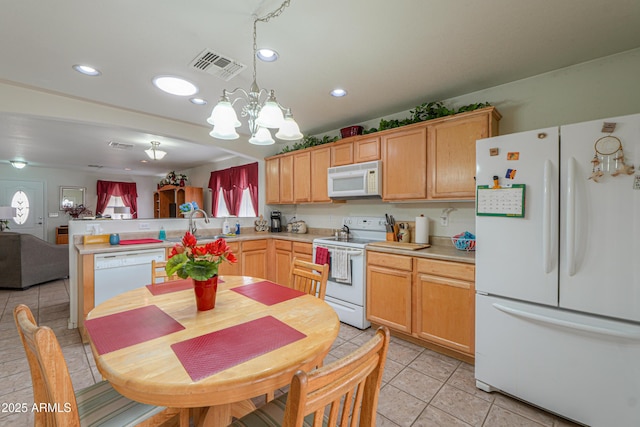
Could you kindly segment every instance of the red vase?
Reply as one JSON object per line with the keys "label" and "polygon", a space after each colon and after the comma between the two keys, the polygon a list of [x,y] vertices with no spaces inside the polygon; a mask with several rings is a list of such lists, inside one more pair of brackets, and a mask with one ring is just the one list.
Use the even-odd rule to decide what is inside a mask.
{"label": "red vase", "polygon": [[216,297],[218,282],[218,276],[216,275],[211,278],[203,281],[193,279],[194,289],[197,307],[198,311],[205,311],[213,309],[215,306]]}

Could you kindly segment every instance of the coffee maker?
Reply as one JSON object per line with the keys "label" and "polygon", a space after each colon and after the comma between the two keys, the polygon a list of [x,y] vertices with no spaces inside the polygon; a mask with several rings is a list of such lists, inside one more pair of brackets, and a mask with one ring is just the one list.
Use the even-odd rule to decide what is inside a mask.
{"label": "coffee maker", "polygon": [[272,211],[271,214],[271,224],[270,231],[273,232],[281,232],[282,230],[281,213],[280,211]]}

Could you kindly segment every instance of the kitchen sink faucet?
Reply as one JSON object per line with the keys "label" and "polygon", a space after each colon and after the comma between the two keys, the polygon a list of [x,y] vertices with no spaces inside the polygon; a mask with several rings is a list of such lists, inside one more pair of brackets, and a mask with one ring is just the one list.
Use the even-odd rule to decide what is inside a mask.
{"label": "kitchen sink faucet", "polygon": [[199,209],[192,210],[189,214],[189,230],[195,237],[197,230],[196,222],[193,218],[193,216],[196,212],[200,212],[204,215],[204,219],[205,223],[209,223],[209,219],[205,211],[201,209],[197,208]]}

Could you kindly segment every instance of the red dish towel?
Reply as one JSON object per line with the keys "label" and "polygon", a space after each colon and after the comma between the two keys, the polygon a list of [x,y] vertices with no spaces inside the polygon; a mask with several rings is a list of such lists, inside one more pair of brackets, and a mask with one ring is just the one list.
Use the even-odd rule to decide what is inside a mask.
{"label": "red dish towel", "polygon": [[84,324],[99,354],[104,354],[147,341],[185,329],[186,328],[155,305],[151,305],[93,319],[86,320]]}
{"label": "red dish towel", "polygon": [[255,320],[204,335],[174,344],[170,346],[193,381],[198,381],[209,376],[304,338],[306,335],[271,316],[267,316]]}
{"label": "red dish towel", "polygon": [[252,284],[241,286],[231,289],[231,290],[250,298],[263,304],[269,306],[295,298],[306,294],[305,293],[297,290],[268,281],[263,281]]}
{"label": "red dish towel", "polygon": [[321,247],[316,247],[315,250],[316,250],[315,259],[315,263],[320,265],[329,264],[329,252],[327,248]]}

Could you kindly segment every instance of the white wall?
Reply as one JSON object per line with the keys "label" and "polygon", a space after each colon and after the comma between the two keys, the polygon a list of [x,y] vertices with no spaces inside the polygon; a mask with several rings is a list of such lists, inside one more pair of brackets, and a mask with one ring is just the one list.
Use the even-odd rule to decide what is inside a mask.
{"label": "white wall", "polygon": [[[640,113],[640,48],[630,51],[558,70],[522,80],[449,99],[442,101],[450,108],[481,102],[491,102],[503,116],[500,122],[500,135],[540,128],[624,115]],[[449,237],[463,231],[475,231],[474,203],[452,203],[434,202],[391,204],[378,201],[363,200],[331,205],[267,206],[267,212],[271,209],[282,211],[287,221],[294,215],[315,227],[338,227],[343,216],[354,215],[384,216],[384,213],[391,213],[399,221],[412,221],[420,214],[430,217],[431,235]],[[445,227],[439,224],[439,217],[444,207],[456,208],[450,215],[449,225]],[[360,124],[367,128],[378,127],[380,117]],[[385,118],[405,118],[410,115],[408,110]],[[340,130],[334,130],[326,135],[338,135]]]}

